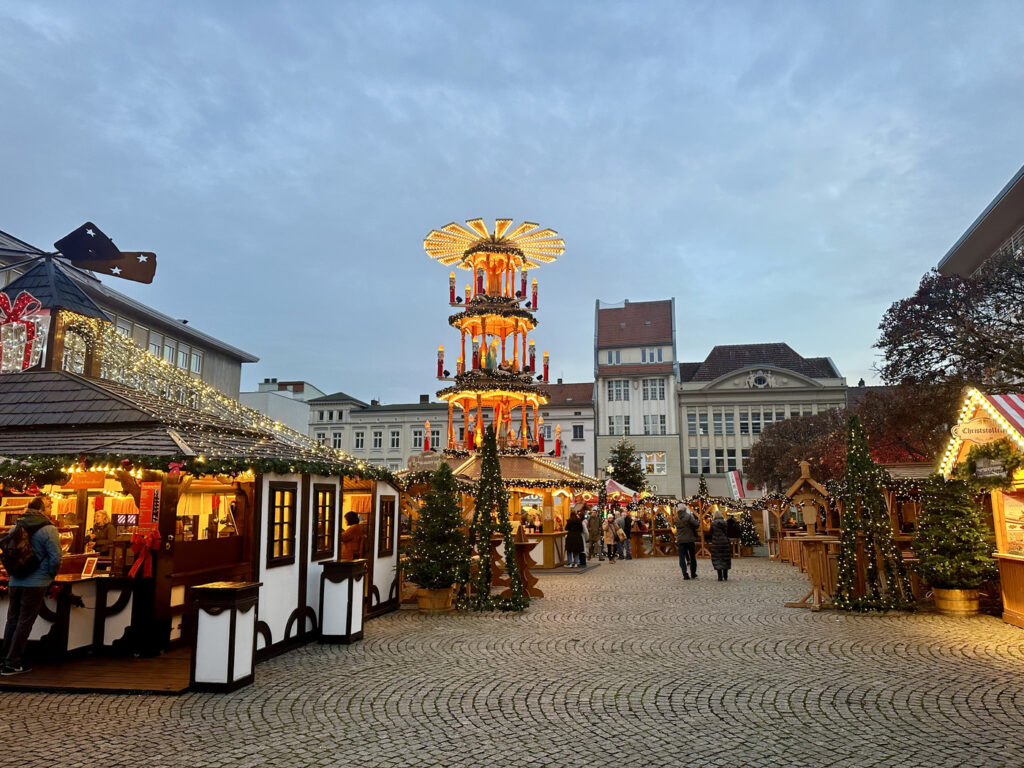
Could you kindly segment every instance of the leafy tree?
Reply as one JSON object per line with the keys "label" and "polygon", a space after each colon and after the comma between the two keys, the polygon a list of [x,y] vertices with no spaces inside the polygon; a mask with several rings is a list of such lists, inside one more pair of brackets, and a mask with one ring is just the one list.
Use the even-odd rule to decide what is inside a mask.
{"label": "leafy tree", "polygon": [[929,478],[922,490],[922,508],[914,538],[913,547],[919,561],[915,567],[922,579],[931,586],[943,589],[975,589],[996,576],[997,568],[994,560],[989,555],[993,547],[987,542],[978,504],[975,500],[975,491],[966,482],[959,480],[946,480],[936,475]]}
{"label": "leafy tree", "polygon": [[410,544],[404,553],[403,566],[407,578],[424,589],[441,589],[448,588],[457,583],[462,584],[468,579],[470,553],[467,535],[464,528],[457,482],[447,463],[441,463],[430,479],[430,487],[412,532]]}
{"label": "leafy tree", "polygon": [[[471,539],[480,557],[476,589],[466,606],[472,610],[483,611],[497,609],[508,611],[524,610],[529,604],[529,597],[526,593],[516,559],[511,524],[508,512],[508,493],[503,484],[495,432],[492,424],[487,429],[484,435],[481,453],[481,471],[476,490],[474,518],[471,530]],[[511,596],[503,598],[491,595],[492,567],[491,537],[494,532],[500,533],[504,543],[506,575],[509,579]]]}
{"label": "leafy tree", "polygon": [[748,479],[776,491],[785,491],[799,475],[799,461],[809,461],[813,476],[821,482],[842,477],[846,467],[846,417],[848,413],[858,414],[868,435],[872,459],[881,463],[932,461],[942,450],[948,439],[950,427],[955,421],[961,398],[960,388],[952,384],[906,384],[898,386],[870,388],[860,394],[845,414],[836,408],[815,415],[789,419],[766,427],[757,443],[752,447],[749,461],[745,465]]}
{"label": "leafy tree", "polygon": [[933,270],[924,276],[914,296],[893,303],[880,323],[881,335],[876,344],[886,359],[880,370],[886,383],[919,382],[945,382],[960,385],[969,383],[991,392],[1019,391],[1024,384],[1024,348],[1019,341],[1024,335],[1024,254],[1006,250],[986,261],[971,277],[943,276]]}
{"label": "leafy tree", "polygon": [[611,476],[616,482],[637,492],[642,492],[646,487],[646,483],[644,467],[636,452],[636,446],[624,437],[611,450],[608,463],[611,467]]}
{"label": "leafy tree", "polygon": [[[891,523],[882,491],[883,473],[870,457],[866,438],[857,416],[851,415],[848,420],[847,460],[845,478],[841,492],[843,507],[837,585],[833,600],[836,606],[843,609],[861,611],[906,608],[912,605],[913,597],[903,561],[893,539]],[[864,569],[865,594],[858,596],[853,595],[856,575],[861,564]],[[863,541],[864,560],[859,564],[857,552],[861,537]]]}

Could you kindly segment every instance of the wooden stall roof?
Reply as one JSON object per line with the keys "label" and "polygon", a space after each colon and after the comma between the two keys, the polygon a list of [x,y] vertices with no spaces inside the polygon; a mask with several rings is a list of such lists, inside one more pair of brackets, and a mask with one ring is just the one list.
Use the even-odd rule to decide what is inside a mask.
{"label": "wooden stall roof", "polygon": [[157,396],[108,381],[65,372],[32,371],[0,376],[0,455],[91,453],[126,453],[148,455],[212,456],[246,458],[299,459],[299,449],[269,432],[164,400]]}
{"label": "wooden stall roof", "polygon": [[[534,456],[499,455],[503,483],[506,487],[513,488],[520,484],[544,482],[564,483],[566,487],[592,486],[595,493],[600,486],[600,481],[595,478],[574,472],[553,462]],[[444,456],[443,460],[450,466],[454,475],[462,482],[475,483],[480,479],[481,456],[475,453],[467,457]],[[399,477],[406,476],[408,472],[399,472]]]}

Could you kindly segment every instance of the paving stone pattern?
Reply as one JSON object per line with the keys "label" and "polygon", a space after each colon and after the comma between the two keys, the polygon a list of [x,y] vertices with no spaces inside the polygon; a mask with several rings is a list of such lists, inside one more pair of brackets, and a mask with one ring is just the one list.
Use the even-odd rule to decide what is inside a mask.
{"label": "paving stone pattern", "polygon": [[784,608],[782,602],[802,596],[806,579],[789,566],[753,559],[737,561],[729,583],[717,583],[705,560],[701,579],[683,583],[674,559],[608,563],[588,573],[541,576],[545,595],[523,615],[455,615],[427,617],[405,610],[369,622],[364,642],[351,646],[308,646],[258,666],[256,685],[229,695],[141,696],[6,694],[0,695],[1,764],[23,766],[209,766],[677,766],[1023,766],[1024,757],[1024,632],[991,617],[952,619],[928,613],[862,616]]}

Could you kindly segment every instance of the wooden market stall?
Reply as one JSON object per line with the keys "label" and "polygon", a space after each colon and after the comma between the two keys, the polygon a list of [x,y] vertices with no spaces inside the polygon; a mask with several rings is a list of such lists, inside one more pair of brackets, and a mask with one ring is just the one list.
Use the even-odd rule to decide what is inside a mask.
{"label": "wooden market stall", "polygon": [[1021,455],[1024,451],[1024,394],[986,395],[973,388],[967,391],[958,419],[940,465],[940,473],[948,478],[957,468],[964,468],[968,474],[987,481],[991,488],[986,497],[986,511],[990,513],[997,547],[992,556],[998,561],[1003,604],[1003,621],[1024,628],[1024,467]]}

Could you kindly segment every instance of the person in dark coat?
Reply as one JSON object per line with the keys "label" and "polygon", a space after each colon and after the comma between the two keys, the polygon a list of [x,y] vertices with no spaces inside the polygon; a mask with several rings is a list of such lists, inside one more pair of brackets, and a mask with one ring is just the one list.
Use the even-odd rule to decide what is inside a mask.
{"label": "person in dark coat", "polygon": [[728,572],[731,567],[732,546],[728,534],[728,526],[721,511],[715,511],[710,527],[711,535],[710,553],[712,564],[718,574],[718,581],[728,581]]}
{"label": "person in dark coat", "polygon": [[675,520],[677,549],[680,566],[684,580],[697,579],[696,543],[700,526],[700,522],[687,505],[680,503],[677,507],[677,512]]}
{"label": "person in dark coat", "polygon": [[584,551],[583,528],[583,523],[577,515],[576,511],[571,511],[566,526],[566,549],[568,561],[567,568],[579,567],[581,563],[581,557]]}

